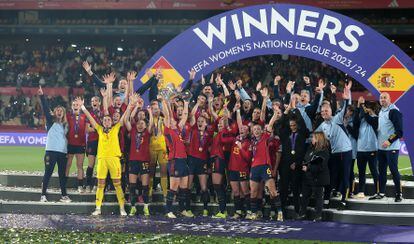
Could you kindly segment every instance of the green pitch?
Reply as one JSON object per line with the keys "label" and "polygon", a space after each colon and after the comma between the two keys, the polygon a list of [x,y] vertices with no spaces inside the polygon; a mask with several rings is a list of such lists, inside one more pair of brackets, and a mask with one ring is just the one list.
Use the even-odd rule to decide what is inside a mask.
{"label": "green pitch", "polygon": [[[6,146],[2,146],[0,149],[0,171],[5,170],[28,171],[44,171],[44,165],[43,161],[44,153],[44,148],[38,147],[22,147]],[[399,167],[401,175],[412,175],[412,172],[410,160],[408,156],[399,156]],[[76,168],[75,161],[74,159],[71,169],[71,172],[75,172]],[[87,160],[85,157],[84,167],[87,167]],[[354,172],[358,172],[356,164]],[[367,173],[369,173],[369,170],[367,166]]]}
{"label": "green pitch", "polygon": [[58,243],[250,243],[293,243],[302,243],[306,244],[317,243],[352,243],[350,242],[328,242],[322,241],[296,240],[261,238],[228,237],[212,236],[208,235],[204,236],[164,234],[154,234],[150,233],[146,234],[140,233],[127,233],[91,232],[67,231],[45,230],[15,229],[0,229],[0,241],[7,243],[53,243],[57,242]]}

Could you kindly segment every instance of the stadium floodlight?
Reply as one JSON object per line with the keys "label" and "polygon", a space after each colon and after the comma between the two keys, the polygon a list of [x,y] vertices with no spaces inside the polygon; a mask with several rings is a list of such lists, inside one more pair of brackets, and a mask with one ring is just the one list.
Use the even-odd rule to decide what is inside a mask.
{"label": "stadium floodlight", "polygon": [[71,44],[71,47],[76,48],[78,46],[75,44]]}
{"label": "stadium floodlight", "polygon": [[118,51],[123,51],[123,48],[122,47],[118,47],[117,50]]}

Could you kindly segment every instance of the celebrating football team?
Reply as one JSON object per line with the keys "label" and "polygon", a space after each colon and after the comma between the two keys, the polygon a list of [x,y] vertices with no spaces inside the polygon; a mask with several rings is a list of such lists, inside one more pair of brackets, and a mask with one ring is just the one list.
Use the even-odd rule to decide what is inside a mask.
{"label": "celebrating football team", "polygon": [[[84,62],[83,67],[99,89],[89,103],[79,96],[75,98],[69,111],[60,106],[50,109],[40,86],[39,92],[47,121],[47,141],[41,201],[47,201],[47,185],[57,162],[63,203],[71,201],[66,191],[66,184],[73,158],[76,162],[79,195],[86,191],[96,193],[96,208],[92,215],[100,215],[106,185],[111,184],[115,190],[122,216],[133,216],[138,214],[138,209],[143,205],[143,215],[150,216],[151,202],[156,201],[156,197],[165,199],[165,215],[169,218],[184,217],[189,218],[198,214],[215,218],[227,218],[230,212],[232,218],[254,220],[267,216],[278,221],[289,218],[305,220],[310,197],[314,198],[315,213],[311,219],[321,221],[323,208],[347,209],[347,198],[365,198],[365,171],[368,164],[377,191],[368,200],[375,200],[384,198],[387,168],[391,171],[396,191],[395,202],[402,201],[400,177],[398,170],[399,141],[403,134],[402,115],[386,93],[381,94],[379,103],[366,101],[363,97],[351,98],[352,80],[346,81],[341,92],[330,82],[322,78],[313,81],[305,75],[301,81],[292,81],[275,73],[274,80],[266,83],[258,82],[254,90],[241,81],[225,81],[221,73],[212,73],[209,80],[201,76],[199,83],[194,80],[196,73],[192,69],[184,87],[179,86],[172,90],[158,86],[172,82],[164,79],[162,69],[146,72],[149,80],[134,92],[133,82],[136,78],[136,72],[128,72],[125,79],[119,79],[117,88],[112,85],[117,79],[115,73],[104,75],[101,79],[94,73],[89,63]],[[355,159],[357,161],[359,184],[358,190],[353,187]],[[202,212],[198,213],[192,202],[202,202]],[[149,90],[149,101],[147,105],[140,96]],[[84,179],[84,163],[85,153],[88,159],[85,184]],[[159,178],[162,194],[154,194]],[[178,212],[173,206],[175,199],[178,203]],[[95,169],[97,182],[93,181]]]}

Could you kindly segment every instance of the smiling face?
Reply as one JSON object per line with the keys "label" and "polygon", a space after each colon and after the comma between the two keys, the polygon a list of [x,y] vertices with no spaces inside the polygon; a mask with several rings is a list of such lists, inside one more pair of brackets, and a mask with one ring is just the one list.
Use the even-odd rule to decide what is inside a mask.
{"label": "smiling face", "polygon": [[218,131],[220,131],[224,129],[225,128],[224,119],[225,118],[221,118],[218,122],[218,126],[217,124],[218,128]]}
{"label": "smiling face", "polygon": [[152,101],[151,104],[151,109],[154,117],[158,117],[160,114],[160,110],[159,103],[156,101]]}
{"label": "smiling face", "polygon": [[180,119],[181,119],[183,114],[184,108],[185,107],[180,106],[176,108],[178,109],[176,110],[177,114],[177,118]]}
{"label": "smiling face", "polygon": [[199,116],[201,117],[198,117],[197,122],[197,127],[199,131],[205,131],[207,124],[206,118],[203,117],[203,116]]}
{"label": "smiling face", "polygon": [[145,120],[142,119],[140,120],[136,123],[136,127],[138,132],[142,132],[146,129],[147,125]]}
{"label": "smiling face", "polygon": [[300,96],[300,103],[304,105],[308,104],[310,100],[309,92],[306,90],[302,90]]}
{"label": "smiling face", "polygon": [[121,81],[120,79],[118,86],[118,90],[122,92],[125,92],[127,85],[128,85],[127,80],[123,79]]}
{"label": "smiling face", "polygon": [[113,99],[115,107],[119,108],[119,106],[120,108],[122,104],[122,100],[120,96],[115,96]]}
{"label": "smiling face", "polygon": [[330,105],[328,104],[323,104],[321,108],[321,115],[324,120],[330,120],[332,117],[332,110]]}
{"label": "smiling face", "polygon": [[144,110],[140,110],[137,115],[138,119],[138,121],[143,120],[147,119],[146,118],[146,114]]}
{"label": "smiling face", "polygon": [[207,96],[211,96],[213,92],[211,86],[205,86],[202,91],[203,94]]}
{"label": "smiling face", "polygon": [[250,111],[252,107],[252,103],[251,100],[245,100],[243,103],[243,110],[246,112]]}
{"label": "smiling face", "polygon": [[240,134],[242,137],[247,137],[249,134],[249,126],[245,125],[244,125],[241,127]]}
{"label": "smiling face", "polygon": [[57,119],[62,120],[65,114],[65,109],[63,107],[59,106],[55,108],[54,111],[54,115]]}
{"label": "smiling face", "polygon": [[98,109],[100,107],[101,103],[101,101],[99,97],[97,96],[95,96],[91,98],[91,104],[93,108],[94,109]]}
{"label": "smiling face", "polygon": [[252,129],[252,133],[255,138],[258,139],[260,138],[263,132],[262,126],[258,124],[255,124]]}
{"label": "smiling face", "polygon": [[109,116],[107,115],[103,117],[102,123],[104,128],[107,129],[111,128],[112,126],[112,118]]}
{"label": "smiling face", "polygon": [[223,101],[221,97],[214,97],[213,102],[213,106],[215,110],[217,110],[221,109],[221,108],[223,105]]}
{"label": "smiling face", "polygon": [[121,117],[120,113],[119,112],[115,112],[112,117],[113,123],[118,123]]}
{"label": "smiling face", "polygon": [[252,116],[252,121],[258,121],[260,118],[261,110],[259,108],[255,108],[253,111]]}
{"label": "smiling face", "polygon": [[78,101],[74,100],[72,103],[72,107],[71,105],[73,112],[78,113],[80,110],[80,103],[79,105]]}
{"label": "smiling face", "polygon": [[290,120],[289,123],[290,130],[293,132],[297,132],[297,122],[294,120]]}
{"label": "smiling face", "polygon": [[381,93],[380,98],[380,105],[384,108],[388,107],[391,103],[390,97],[389,93],[383,92],[385,93]]}

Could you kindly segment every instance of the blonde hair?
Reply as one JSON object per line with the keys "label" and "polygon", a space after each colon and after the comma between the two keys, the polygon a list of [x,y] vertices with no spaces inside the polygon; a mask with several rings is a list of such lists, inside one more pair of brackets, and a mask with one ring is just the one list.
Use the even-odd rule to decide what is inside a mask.
{"label": "blonde hair", "polygon": [[52,116],[56,117],[55,118],[55,121],[57,121],[57,117],[56,116],[56,112],[58,108],[61,108],[63,112],[63,116],[61,121],[58,121],[59,122],[63,124],[66,124],[67,123],[66,110],[63,106],[57,105],[59,106],[57,106],[53,109]]}
{"label": "blonde hair", "polygon": [[329,142],[324,133],[322,132],[314,132],[313,135],[315,137],[316,141],[314,147],[317,151],[321,151],[325,150],[329,148]]}

